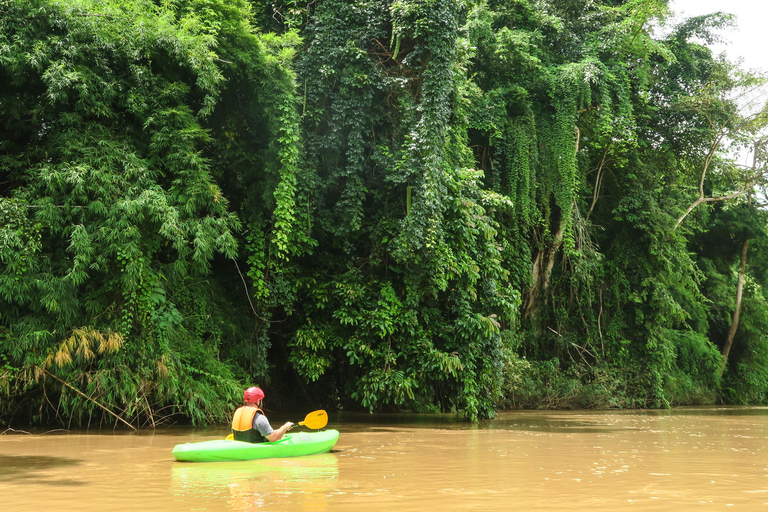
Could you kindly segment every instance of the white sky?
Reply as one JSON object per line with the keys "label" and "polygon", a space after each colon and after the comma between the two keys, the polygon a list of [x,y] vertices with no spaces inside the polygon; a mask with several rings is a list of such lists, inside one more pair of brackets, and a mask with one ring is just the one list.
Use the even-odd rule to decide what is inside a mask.
{"label": "white sky", "polygon": [[677,14],[680,20],[684,17],[689,17],[721,11],[736,15],[736,28],[720,32],[725,39],[729,41],[729,45],[719,45],[712,47],[716,54],[724,51],[732,62],[743,57],[743,66],[749,69],[759,69],[768,73],[768,0],[670,0],[670,9]]}
{"label": "white sky", "polygon": [[[670,8],[676,15],[674,23],[679,22],[686,18],[720,11],[731,14],[736,16],[735,27],[718,32],[728,43],[713,45],[712,49],[715,54],[725,53],[730,61],[741,61],[741,65],[745,68],[768,73],[768,0],[670,0],[669,4]],[[749,166],[752,162],[752,153],[747,148],[737,152],[736,158],[742,165]],[[759,107],[764,98],[754,104]]]}

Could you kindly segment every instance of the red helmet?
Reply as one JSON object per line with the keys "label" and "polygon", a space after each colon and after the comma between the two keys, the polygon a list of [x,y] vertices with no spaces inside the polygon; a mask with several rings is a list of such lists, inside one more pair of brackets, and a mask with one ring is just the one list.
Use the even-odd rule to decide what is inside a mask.
{"label": "red helmet", "polygon": [[264,393],[261,388],[253,386],[245,390],[243,397],[243,401],[247,404],[256,404],[265,397]]}

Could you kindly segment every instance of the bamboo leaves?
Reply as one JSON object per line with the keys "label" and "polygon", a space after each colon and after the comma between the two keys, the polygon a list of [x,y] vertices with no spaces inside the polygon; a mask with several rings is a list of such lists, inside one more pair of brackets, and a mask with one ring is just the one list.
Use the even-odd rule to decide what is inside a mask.
{"label": "bamboo leaves", "polygon": [[[216,255],[235,256],[238,245],[234,234],[239,225],[212,174],[210,158],[204,153],[212,138],[203,123],[217,105],[224,77],[213,49],[217,41],[215,15],[192,9],[185,12],[148,2],[32,1],[4,2],[5,13],[0,23],[0,75],[9,77],[8,86],[1,92],[3,161],[14,170],[3,190],[3,215],[12,217],[2,230],[9,234],[2,272],[2,310],[9,311],[0,330],[0,352],[16,342],[27,348],[29,363],[45,368],[54,363],[60,367],[57,378],[90,374],[96,351],[87,341],[101,339],[84,333],[67,336],[73,325],[93,325],[88,332],[111,331],[126,343],[110,343],[99,362],[109,368],[100,389],[112,389],[121,377],[116,369],[121,363],[141,374],[161,359],[188,351],[174,341],[179,330],[189,330],[191,307],[168,302],[158,309],[157,291],[184,289],[186,280],[208,273]],[[165,395],[158,381],[151,401],[161,404],[173,400],[177,390]],[[166,370],[155,375],[159,381],[182,376]],[[7,280],[14,275],[25,283],[20,285]],[[152,414],[149,401],[140,414]],[[50,335],[37,336],[44,324]]]}

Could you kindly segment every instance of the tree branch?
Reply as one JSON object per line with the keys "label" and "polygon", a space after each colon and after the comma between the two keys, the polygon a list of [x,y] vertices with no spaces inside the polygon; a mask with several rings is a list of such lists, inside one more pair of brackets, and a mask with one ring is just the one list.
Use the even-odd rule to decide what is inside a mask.
{"label": "tree branch", "polygon": [[712,143],[705,160],[698,188],[699,196],[687,209],[685,213],[678,218],[673,230],[676,230],[687,216],[699,205],[704,202],[709,202],[727,199],[743,194],[747,190],[749,183],[745,185],[745,189],[737,193],[726,196],[722,196],[718,198],[706,198],[704,192],[704,184],[708,169],[717,150],[725,135],[725,133],[721,131]]}
{"label": "tree branch", "polygon": [[66,386],[74,391],[86,399],[94,403],[107,412],[122,422],[135,431],[138,430],[134,426],[118,415],[94,399],[86,395],[72,385],[56,376],[44,368],[38,367],[41,371],[53,378],[62,384]]}

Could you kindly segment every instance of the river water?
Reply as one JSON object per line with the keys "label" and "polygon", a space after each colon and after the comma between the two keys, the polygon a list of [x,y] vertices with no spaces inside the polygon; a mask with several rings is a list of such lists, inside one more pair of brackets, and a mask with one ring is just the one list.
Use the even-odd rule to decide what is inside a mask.
{"label": "river water", "polygon": [[[472,425],[447,416],[396,415],[331,415],[329,425],[342,433],[332,453],[315,456],[242,462],[176,463],[170,454],[174,444],[225,437],[227,430],[179,428],[139,433],[115,433],[111,431],[31,434],[7,431],[0,438],[0,511],[9,512],[44,510],[88,512],[151,511],[481,511],[504,510],[611,511],[620,510],[677,511],[686,510],[752,510],[768,508],[768,407],[707,407],[654,411],[519,411],[500,413],[496,419]],[[291,419],[274,413],[270,415],[273,425]]]}

